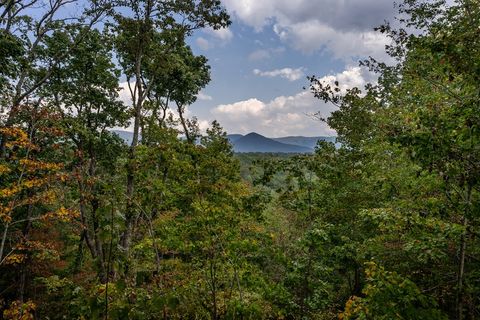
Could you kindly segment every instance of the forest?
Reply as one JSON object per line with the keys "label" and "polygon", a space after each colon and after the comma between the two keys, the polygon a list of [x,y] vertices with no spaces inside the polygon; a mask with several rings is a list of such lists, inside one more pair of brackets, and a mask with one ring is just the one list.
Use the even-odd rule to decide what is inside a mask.
{"label": "forest", "polygon": [[[220,0],[2,0],[0,6],[0,319],[433,319],[480,319],[480,0],[404,0],[397,5],[397,19],[376,28],[392,41],[385,49],[392,62],[368,59],[358,62],[377,76],[374,81],[363,88],[340,89],[341,83],[328,84],[310,75],[308,90],[321,102],[337,106],[329,117],[319,119],[337,132],[337,143],[319,141],[313,154],[277,155],[235,154],[220,123],[214,121],[204,133],[186,110],[211,79],[211,69],[205,56],[195,55],[186,40],[197,30],[226,28],[233,22]],[[133,127],[132,143],[126,144],[111,128]],[[130,103],[124,103],[119,94],[120,81],[127,81]]]}

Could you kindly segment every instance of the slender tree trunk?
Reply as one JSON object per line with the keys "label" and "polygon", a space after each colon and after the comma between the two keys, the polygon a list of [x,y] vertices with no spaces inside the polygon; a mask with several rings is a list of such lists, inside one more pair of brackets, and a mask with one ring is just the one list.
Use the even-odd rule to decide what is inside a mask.
{"label": "slender tree trunk", "polygon": [[193,143],[192,138],[190,135],[188,127],[185,119],[183,116],[184,109],[182,105],[177,104],[178,108],[177,108],[182,126],[183,127],[186,138],[189,143]]}
{"label": "slender tree trunk", "polygon": [[361,294],[361,269],[360,267],[356,267],[354,273],[354,280],[353,295],[358,296]]}
{"label": "slender tree trunk", "polygon": [[457,281],[456,304],[456,316],[457,320],[463,320],[464,286],[465,263],[467,240],[468,215],[470,208],[471,203],[472,185],[468,184],[466,193],[465,202],[465,209],[463,219],[463,225],[465,229],[461,237],[460,242],[459,262],[458,271]]}
{"label": "slender tree trunk", "polygon": [[[463,320],[463,290],[464,284],[463,282],[465,265],[466,247],[466,231],[461,237],[460,243],[459,266],[457,280],[456,306],[457,320]],[[463,225],[466,228],[468,224],[467,218],[465,216]]]}
{"label": "slender tree trunk", "polygon": [[129,151],[129,160],[127,166],[126,204],[126,227],[121,240],[121,245],[127,254],[130,246],[130,242],[133,230],[134,214],[134,206],[133,201],[135,177],[136,166],[135,161],[135,151],[138,144],[139,138],[141,107],[143,103],[143,94],[140,70],[141,59],[140,56],[137,60],[137,83],[138,99],[135,105],[135,111],[134,128],[132,142]]}
{"label": "slender tree trunk", "polygon": [[9,223],[6,223],[4,226],[4,232],[3,230],[2,240],[0,246],[0,263],[2,262],[6,239],[7,237],[9,225]]}
{"label": "slender tree trunk", "polygon": [[144,88],[144,82],[142,78],[142,64],[144,53],[144,48],[148,40],[147,38],[151,27],[151,15],[153,7],[153,2],[149,0],[146,3],[144,21],[139,31],[137,49],[135,61],[135,84],[136,100],[133,104],[135,113],[134,116],[134,124],[132,141],[129,152],[129,158],[127,166],[126,199],[126,223],[125,230],[121,237],[120,243],[127,255],[128,255],[135,220],[134,217],[135,213],[133,200],[136,168],[135,160],[136,158],[135,152],[139,141],[139,135],[141,123],[141,115],[144,101],[148,94],[149,90],[148,86]]}
{"label": "slender tree trunk", "polygon": [[24,301],[25,292],[26,276],[26,262],[22,262],[20,269],[20,277],[18,286],[18,292],[19,296],[18,299],[22,304]]}

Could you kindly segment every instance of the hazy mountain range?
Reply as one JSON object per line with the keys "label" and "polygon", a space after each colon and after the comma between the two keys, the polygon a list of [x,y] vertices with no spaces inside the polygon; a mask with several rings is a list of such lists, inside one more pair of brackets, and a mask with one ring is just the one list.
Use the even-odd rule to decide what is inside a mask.
{"label": "hazy mountain range", "polygon": [[335,142],[335,137],[313,137],[293,136],[274,138],[269,138],[253,132],[246,135],[234,134],[227,136],[232,144],[235,152],[241,153],[252,152],[290,153],[312,153],[318,140],[323,140]]}
{"label": "hazy mountain range", "polygon": [[[315,137],[293,136],[274,138],[269,138],[253,132],[246,135],[236,134],[232,134],[226,135],[232,145],[235,152],[240,153],[256,152],[263,153],[312,153],[318,140],[323,140],[335,143],[335,137],[329,137],[321,136]],[[127,143],[131,143],[132,137],[132,133],[127,131],[112,130]]]}

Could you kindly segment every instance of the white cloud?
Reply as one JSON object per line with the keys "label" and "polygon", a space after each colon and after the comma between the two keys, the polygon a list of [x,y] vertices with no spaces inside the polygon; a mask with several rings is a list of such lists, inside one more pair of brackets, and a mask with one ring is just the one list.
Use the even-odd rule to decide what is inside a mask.
{"label": "white cloud", "polygon": [[266,48],[262,49],[258,49],[254,51],[249,54],[248,59],[251,61],[259,61],[269,59],[273,57],[273,56],[277,56],[282,54],[286,51],[285,47],[279,46],[281,47]]}
{"label": "white cloud", "polygon": [[224,114],[228,115],[237,119],[247,119],[253,116],[253,117],[261,115],[262,111],[266,107],[264,103],[256,99],[249,99],[249,100],[237,102],[232,104],[220,105],[214,109],[214,112],[220,114]]}
{"label": "white cloud", "polygon": [[356,87],[362,90],[366,83],[375,81],[375,75],[367,71],[367,69],[359,67],[350,67],[342,72],[334,75],[327,75],[318,79],[318,80],[324,84],[334,85],[335,81],[337,81],[339,85],[340,92],[345,93],[347,89],[350,89]]}
{"label": "white cloud", "polygon": [[288,21],[291,23],[296,23],[304,21],[319,20],[339,30],[370,30],[372,27],[382,23],[386,19],[392,19],[394,12],[394,0],[315,0],[317,1],[305,0],[222,0],[229,11],[245,23],[259,30],[270,24],[274,21]]}
{"label": "white cloud", "polygon": [[234,36],[233,32],[229,29],[228,28],[224,28],[216,30],[212,28],[207,28],[203,30],[205,31],[204,32],[224,42],[228,42],[232,40]]}
{"label": "white cloud", "polygon": [[282,68],[284,69],[279,69],[268,71],[262,71],[258,69],[254,69],[253,72],[256,75],[264,77],[269,77],[271,78],[276,77],[280,77],[286,79],[290,81],[295,81],[300,79],[304,77],[305,76],[304,72],[304,68],[298,68],[294,69],[290,68]]}
{"label": "white cloud", "polygon": [[252,61],[258,61],[262,60],[269,59],[271,56],[270,52],[264,49],[260,49],[252,52],[248,57],[249,60]]}
{"label": "white cloud", "polygon": [[222,46],[226,44],[232,40],[234,36],[233,32],[229,28],[224,28],[216,30],[212,28],[203,28],[203,34],[206,38],[201,36],[197,37],[195,41],[198,47],[205,51],[213,48],[217,46]]}
{"label": "white cloud", "polygon": [[293,96],[280,96],[268,102],[264,102],[254,98],[226,105],[221,105],[215,108],[212,112],[214,116],[229,133],[238,133],[245,134],[254,131],[270,137],[276,137],[297,134],[314,136],[319,134],[332,135],[335,133],[323,123],[312,121],[308,114],[318,111],[318,109],[328,109],[329,112],[333,111],[332,106],[322,103],[309,92],[304,91]]}
{"label": "white cloud", "polygon": [[[220,105],[212,110],[212,114],[229,133],[238,133],[245,134],[254,131],[270,137],[275,137],[291,135],[303,135],[307,136],[328,135],[335,135],[335,132],[323,122],[315,121],[309,115],[319,112],[324,117],[328,117],[336,108],[331,104],[325,104],[320,100],[315,98],[311,92],[304,91],[292,96],[279,96],[267,102],[254,98],[229,104]],[[351,67],[340,73],[325,76],[319,79],[324,82],[331,83],[338,80],[343,92],[348,88],[357,87],[363,88],[366,83],[369,76],[365,70],[358,67]]]}
{"label": "white cloud", "polygon": [[382,34],[372,31],[340,31],[319,21],[309,21],[307,22],[302,22],[286,26],[279,24],[274,25],[274,31],[283,42],[288,43],[294,48],[305,53],[310,54],[325,48],[337,58],[347,60],[352,57],[362,56],[365,57],[369,56],[384,57],[385,47],[389,40]]}
{"label": "white cloud", "polygon": [[200,131],[203,134],[205,134],[207,129],[210,127],[210,123],[206,120],[199,120],[198,123]]}
{"label": "white cloud", "polygon": [[[244,134],[255,131],[266,136],[273,137],[292,135],[314,136],[323,135],[335,135],[335,132],[324,123],[312,120],[309,115],[318,112],[324,117],[328,117],[330,113],[337,109],[331,104],[326,104],[316,98],[307,90],[291,96],[280,96],[268,101],[262,101],[256,98],[220,105],[212,110],[210,119],[199,118],[199,124],[202,131],[206,129],[210,120],[217,119],[227,132]],[[356,87],[363,88],[366,83],[376,80],[367,70],[359,67],[348,67],[343,72],[322,76],[319,80],[325,83],[333,84],[335,80],[339,82],[340,88],[344,93],[348,88]],[[131,104],[130,94],[127,83],[123,81],[120,85],[122,89],[119,93],[122,100],[127,104]],[[209,100],[210,96],[200,92],[197,98]],[[190,109],[186,108],[186,116],[190,117],[194,115]],[[177,117],[175,110],[171,110],[172,114]]]}
{"label": "white cloud", "polygon": [[206,94],[202,92],[199,92],[197,95],[197,99],[205,101],[209,101],[213,100],[212,96]]}
{"label": "white cloud", "polygon": [[[119,83],[119,92],[118,90],[119,95],[119,99],[126,105],[132,105],[132,99],[128,84],[126,81],[124,82]],[[133,85],[135,84],[131,83],[132,88],[133,90]]]}
{"label": "white cloud", "polygon": [[210,49],[210,45],[209,41],[202,37],[198,37],[195,41],[199,48],[200,48],[205,51],[209,49]]}
{"label": "white cloud", "polygon": [[380,58],[384,58],[383,52],[386,38],[373,32],[373,27],[380,25],[386,20],[392,20],[394,13],[393,0],[318,0],[314,1],[308,0],[223,0],[226,7],[237,19],[259,31],[267,27],[271,27],[282,41],[295,49],[305,53],[311,53],[327,49],[337,58],[348,60],[353,57],[370,55]]}

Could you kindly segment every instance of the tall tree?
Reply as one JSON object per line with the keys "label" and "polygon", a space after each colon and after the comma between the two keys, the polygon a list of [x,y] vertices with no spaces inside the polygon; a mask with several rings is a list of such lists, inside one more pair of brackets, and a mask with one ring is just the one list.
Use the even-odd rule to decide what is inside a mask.
{"label": "tall tree", "polygon": [[[58,125],[63,129],[68,139],[67,148],[74,148],[76,156],[72,159],[63,159],[70,170],[76,173],[77,178],[75,191],[79,197],[79,207],[83,229],[80,236],[81,242],[85,242],[92,256],[96,260],[99,270],[99,277],[103,283],[107,280],[107,264],[108,256],[101,235],[107,223],[101,213],[105,208],[105,199],[101,197],[115,172],[115,159],[123,155],[123,142],[107,129],[126,126],[128,119],[127,107],[119,100],[119,77],[120,71],[116,69],[112,59],[112,43],[107,36],[96,30],[80,27],[74,32],[83,34],[83,40],[73,49],[68,57],[58,64],[42,92],[46,97],[46,102],[61,115],[61,121]],[[69,47],[76,36],[70,38],[52,39],[51,46]]]}
{"label": "tall tree", "polygon": [[116,36],[118,57],[128,84],[132,102],[133,136],[130,148],[129,162],[127,166],[126,196],[127,202],[125,213],[125,230],[122,235],[121,245],[128,254],[130,246],[135,220],[134,192],[136,164],[135,150],[139,142],[142,114],[145,110],[145,103],[149,98],[151,91],[157,82],[163,80],[156,77],[158,73],[151,69],[161,67],[161,62],[176,48],[183,46],[185,37],[190,35],[194,30],[209,26],[216,29],[229,25],[229,18],[219,0],[197,0],[181,1],[165,0],[161,1],[153,0],[143,1],[124,1],[119,3],[121,9],[114,14],[115,24],[113,30]]}
{"label": "tall tree", "polygon": [[[0,52],[0,60],[6,64],[0,73],[2,88],[1,106],[6,112],[2,113],[1,124],[6,127],[12,126],[18,119],[17,115],[25,101],[42,100],[42,97],[37,94],[38,89],[42,87],[51,76],[54,68],[64,59],[68,56],[71,50],[82,41],[82,33],[77,33],[78,37],[67,46],[55,52],[47,44],[48,40],[56,33],[68,34],[68,29],[75,25],[83,25],[90,29],[102,17],[109,8],[109,4],[100,1],[82,2],[82,9],[78,16],[71,15],[67,16],[62,11],[67,5],[78,2],[74,0],[60,0],[45,2],[37,0],[27,1],[11,0],[2,2],[0,8],[0,41],[5,45]],[[5,157],[5,146],[7,137],[2,135],[0,142],[0,156]]]}

